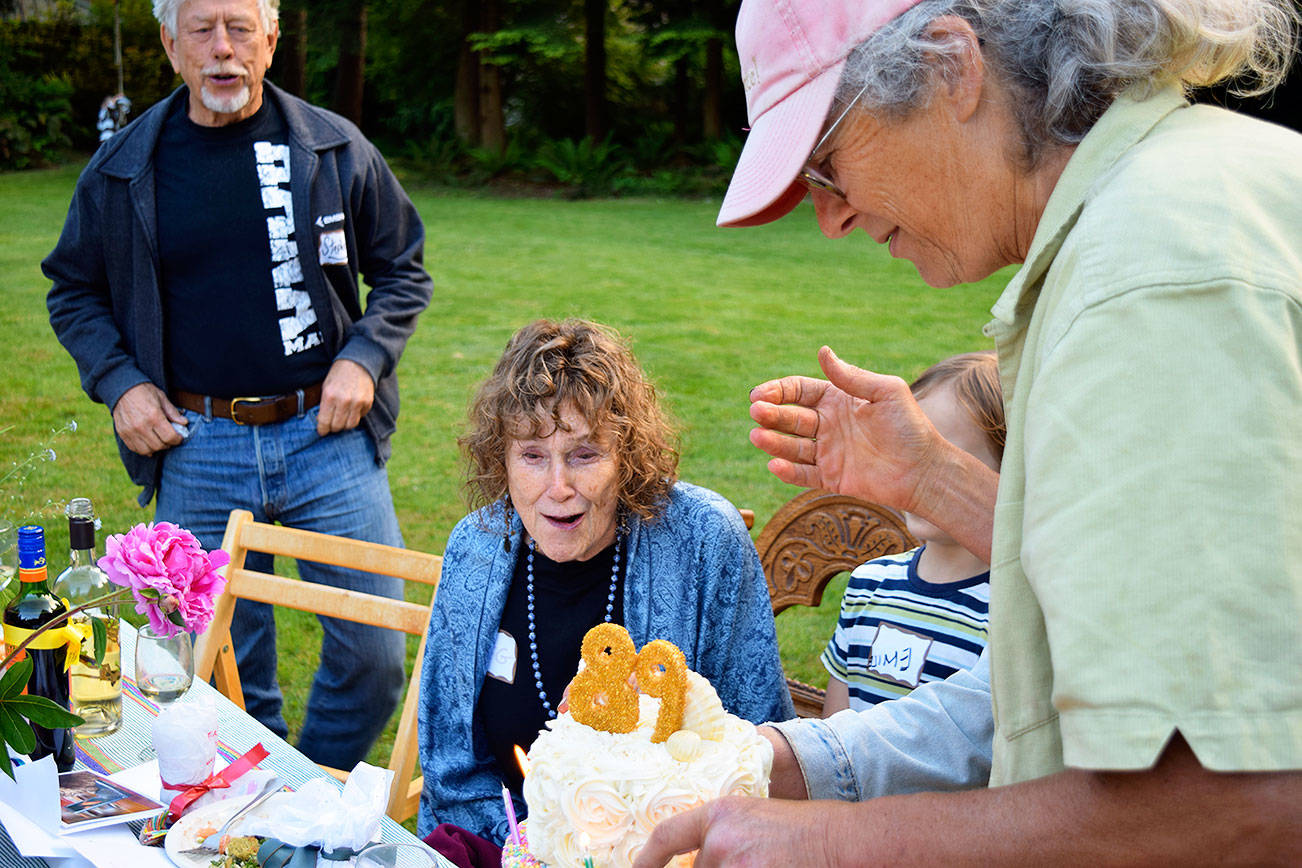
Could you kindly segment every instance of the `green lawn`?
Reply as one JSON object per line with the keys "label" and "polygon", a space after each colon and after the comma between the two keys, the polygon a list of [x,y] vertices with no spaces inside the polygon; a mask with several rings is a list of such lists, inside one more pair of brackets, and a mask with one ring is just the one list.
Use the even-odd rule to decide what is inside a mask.
{"label": "green lawn", "polygon": [[[721,230],[714,227],[715,201],[501,199],[409,183],[408,188],[427,226],[426,264],[436,283],[435,297],[407,348],[400,371],[403,405],[389,470],[396,507],[409,547],[438,552],[464,510],[456,442],[471,389],[489,370],[511,332],[532,318],[577,315],[605,322],[627,334],[682,428],[682,475],[756,511],[758,526],[797,491],[768,475],[763,455],[748,444],[747,390],[767,378],[794,373],[817,374],[816,351],[825,342],[849,361],[908,378],[944,355],[990,346],[980,330],[1007,274],[970,286],[940,291],[924,286],[909,263],[895,260],[861,233],[835,244],[820,236],[808,202],[789,218],[754,230]],[[74,364],[52,336],[43,299],[48,287],[38,264],[56,242],[79,166],[0,176],[0,321],[6,359],[0,381],[0,474],[49,444],[59,455],[55,462],[39,462],[20,489],[12,477],[2,484],[0,514],[19,521],[46,503],[91,496],[109,534],[149,519],[118,460],[109,415],[81,392]],[[786,612],[778,620],[784,662],[791,673],[814,684],[826,683],[817,658],[835,622],[842,580],[832,586],[820,611]],[[314,620],[290,617],[281,621],[281,652],[281,682],[301,701],[316,658]],[[54,566],[61,562],[67,543],[66,521],[49,506],[44,514]],[[290,701],[286,711],[296,726],[302,705]],[[387,743],[374,751],[372,762],[387,762]],[[75,417],[77,432],[50,434]]]}

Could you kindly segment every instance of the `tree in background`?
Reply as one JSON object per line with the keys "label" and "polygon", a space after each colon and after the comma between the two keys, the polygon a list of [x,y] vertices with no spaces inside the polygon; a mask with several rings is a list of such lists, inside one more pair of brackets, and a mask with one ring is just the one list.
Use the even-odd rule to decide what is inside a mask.
{"label": "tree in background", "polygon": [[[405,152],[444,172],[465,173],[494,156],[509,172],[526,173],[534,156],[551,143],[588,141],[585,159],[618,159],[649,173],[659,166],[726,162],[726,152],[709,149],[712,141],[734,142],[745,117],[729,34],[737,0],[385,0],[281,0],[281,41],[268,79],[315,104],[329,106],[356,122],[388,152]],[[74,144],[91,147],[95,109],[113,87],[110,0],[94,0],[90,16],[66,9],[58,25],[43,21],[2,22],[19,45],[9,53],[11,68],[28,65],[38,74],[64,78],[71,86],[72,117],[85,117],[85,132],[74,134]],[[179,84],[159,47],[149,0],[122,0],[124,81],[137,116]]]}
{"label": "tree in background", "polygon": [[336,11],[339,26],[337,31],[339,40],[337,71],[333,106],[334,110],[360,126],[362,122],[366,72],[367,4],[361,0],[341,0]]}
{"label": "tree in background", "polygon": [[503,108],[501,67],[493,59],[490,51],[476,45],[475,38],[480,33],[494,33],[499,29],[501,18],[501,0],[461,0],[461,38],[453,97],[456,134],[462,143],[469,147],[485,149],[499,154],[505,149],[506,135]]}
{"label": "tree in background", "polygon": [[279,71],[278,83],[286,90],[297,96],[304,96],[306,89],[308,30],[308,15],[307,0],[282,0],[280,11],[280,34],[275,56],[275,64]]}
{"label": "tree in background", "polygon": [[593,142],[601,141],[606,135],[606,18],[609,8],[607,0],[584,0],[584,79],[585,133],[587,138]]}

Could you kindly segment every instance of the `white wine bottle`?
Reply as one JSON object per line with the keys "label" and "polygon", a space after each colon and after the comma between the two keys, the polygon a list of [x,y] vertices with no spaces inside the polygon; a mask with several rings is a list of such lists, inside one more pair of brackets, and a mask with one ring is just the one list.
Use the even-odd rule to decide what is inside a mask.
{"label": "white wine bottle", "polygon": [[[83,624],[88,640],[83,643],[80,656],[71,667],[71,710],[86,721],[74,729],[78,737],[96,737],[113,733],[120,727],[122,719],[120,646],[119,641],[120,620],[114,609],[96,607],[74,615],[70,620],[73,625]],[[71,609],[115,591],[116,587],[96,564],[95,549],[95,519],[91,500],[77,497],[67,505],[71,554],[69,566],[57,577],[54,591]],[[97,663],[94,658],[94,643],[91,639],[94,620],[102,623],[105,640],[103,658]]]}

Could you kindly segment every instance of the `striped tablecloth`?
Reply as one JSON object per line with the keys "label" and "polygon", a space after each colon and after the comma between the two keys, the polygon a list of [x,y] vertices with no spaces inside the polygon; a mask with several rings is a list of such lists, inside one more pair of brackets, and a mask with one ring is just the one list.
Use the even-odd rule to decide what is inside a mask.
{"label": "striped tablecloth", "polygon": [[[121,632],[123,680],[123,726],[113,735],[90,739],[78,739],[76,767],[111,774],[152,759],[152,723],[160,708],[140,693],[134,681],[134,653],[136,630],[124,621]],[[218,754],[229,763],[260,742],[270,753],[259,766],[275,770],[289,788],[294,789],[314,778],[325,778],[338,786],[343,787],[293,747],[252,718],[206,683],[197,682],[178,702],[185,703],[211,699],[218,711]],[[21,858],[7,834],[0,830],[0,868],[33,868],[49,865],[45,860]],[[386,816],[381,823],[380,836],[383,841],[411,844],[420,843],[411,833]],[[403,859],[398,864],[418,866],[431,864],[422,854],[402,848]],[[452,863],[423,848],[437,859],[439,865],[452,868]]]}

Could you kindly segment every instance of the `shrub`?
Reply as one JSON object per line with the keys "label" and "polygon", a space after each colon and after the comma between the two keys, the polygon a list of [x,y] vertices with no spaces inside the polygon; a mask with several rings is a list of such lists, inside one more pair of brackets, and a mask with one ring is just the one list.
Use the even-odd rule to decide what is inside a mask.
{"label": "shrub", "polygon": [[614,190],[615,182],[627,169],[619,147],[611,143],[608,137],[601,142],[594,143],[591,139],[585,138],[577,140],[562,139],[545,142],[538,150],[534,162],[537,167],[549,174],[562,184],[570,187],[575,197],[584,197],[608,195]]}
{"label": "shrub", "polygon": [[466,151],[466,156],[469,163],[472,182],[480,183],[507,175],[523,174],[531,165],[524,147],[519,140],[512,138],[501,153],[485,148],[471,148]]}
{"label": "shrub", "polygon": [[55,163],[71,144],[67,129],[72,120],[71,95],[74,87],[62,76],[36,76],[14,72],[0,61],[0,169],[9,170],[43,166]]}

